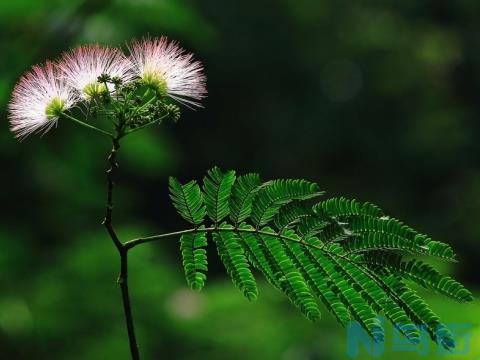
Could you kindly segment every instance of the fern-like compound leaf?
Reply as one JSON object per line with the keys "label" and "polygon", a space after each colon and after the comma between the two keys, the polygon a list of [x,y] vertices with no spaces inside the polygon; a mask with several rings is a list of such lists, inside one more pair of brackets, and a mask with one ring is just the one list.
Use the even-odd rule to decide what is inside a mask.
{"label": "fern-like compound leaf", "polygon": [[[283,241],[290,258],[294,261],[297,268],[301,271],[302,275],[307,282],[312,291],[322,302],[326,307],[336,318],[341,325],[347,326],[350,320],[350,315],[348,310],[334,291],[330,288],[328,276],[321,272],[317,259],[312,257],[308,247],[303,244],[300,237],[291,230],[283,234],[298,241]],[[314,246],[319,247],[322,245],[318,241]],[[309,239],[311,245],[315,239]]]}
{"label": "fern-like compound leaf", "polygon": [[279,283],[276,277],[276,271],[274,267],[271,263],[271,259],[266,254],[265,244],[261,241],[259,242],[254,229],[252,226],[245,223],[241,223],[238,228],[238,233],[248,259],[252,265],[262,272],[269,282],[278,289],[280,289]]}
{"label": "fern-like compound leaf", "polygon": [[251,215],[253,199],[261,185],[260,175],[253,173],[238,177],[232,188],[230,203],[230,219],[235,224],[239,224]]}
{"label": "fern-like compound leaf", "polygon": [[279,283],[282,290],[309,320],[315,321],[319,319],[321,315],[318,306],[314,297],[305,280],[300,272],[295,266],[294,262],[288,255],[283,245],[283,242],[271,228],[263,228],[263,234],[258,237],[264,242],[267,255],[276,271],[275,275]]}
{"label": "fern-like compound leaf", "polygon": [[377,315],[368,302],[363,299],[359,290],[358,290],[350,284],[341,271],[338,265],[322,252],[314,250],[315,257],[321,265],[322,272],[331,279],[333,288],[341,299],[352,315],[375,341],[380,342],[384,340],[384,329]]}
{"label": "fern-like compound leaf", "polygon": [[[262,183],[258,174],[248,174],[236,178],[233,171],[222,172],[218,167],[210,170],[204,180],[203,192],[194,180],[182,186],[175,178],[170,178],[170,194],[174,206],[183,218],[194,225],[193,229],[182,231],[180,245],[187,283],[194,289],[202,289],[206,278],[207,260],[205,250],[208,235],[212,235],[220,257],[235,286],[250,300],[257,299],[258,291],[252,269],[258,269],[272,285],[284,294],[310,320],[320,319],[320,303],[345,327],[351,319],[358,321],[365,331],[377,341],[383,341],[384,331],[378,316],[382,314],[412,343],[419,343],[419,331],[417,325],[424,325],[432,339],[450,350],[454,345],[454,337],[428,305],[415,291],[406,285],[408,281],[461,302],[473,301],[472,295],[460,282],[442,274],[426,263],[414,257],[404,260],[404,254],[430,256],[449,261],[457,261],[453,250],[448,244],[433,240],[396,219],[384,215],[383,211],[375,205],[341,197],[324,200],[312,206],[306,201],[322,194],[315,183],[302,180],[275,180]],[[206,213],[210,222],[205,220]]]}
{"label": "fern-like compound leaf", "polygon": [[420,334],[416,326],[397,302],[397,297],[392,298],[390,294],[382,287],[383,283],[378,281],[370,272],[357,264],[354,259],[344,257],[342,248],[334,243],[328,245],[331,253],[327,255],[330,259],[338,265],[338,269],[342,272],[346,279],[353,287],[357,288],[364,299],[374,309],[376,313],[383,312],[388,320],[397,327],[400,332],[405,335],[408,340],[414,343],[419,343],[420,339]]}
{"label": "fern-like compound leaf", "polygon": [[184,219],[192,224],[197,225],[201,224],[205,216],[205,207],[203,203],[203,195],[196,181],[192,181],[182,186],[177,179],[170,177],[169,180],[170,196],[174,206],[178,212]]}
{"label": "fern-like compound leaf", "polygon": [[213,237],[217,247],[219,255],[227,271],[236,287],[240,289],[246,298],[251,301],[256,300],[258,293],[256,282],[254,277],[250,269],[250,265],[247,260],[243,247],[241,245],[239,237],[237,233],[233,231],[231,227],[227,225],[223,225],[218,231],[213,233]]}
{"label": "fern-like compound leaf", "polygon": [[204,286],[208,269],[206,250],[207,242],[206,233],[202,231],[205,226],[201,226],[198,232],[182,235],[180,239],[180,248],[184,270],[188,286],[194,290],[200,291]]}
{"label": "fern-like compound leaf", "polygon": [[430,254],[430,250],[426,243],[415,241],[415,242],[399,236],[374,232],[366,232],[358,236],[350,237],[341,244],[347,253],[355,253],[381,249],[407,251],[414,253],[425,254]]}
{"label": "fern-like compound leaf", "polygon": [[404,309],[414,321],[425,326],[432,340],[439,343],[448,350],[455,347],[455,343],[453,335],[447,327],[441,322],[439,317],[434,313],[422,298],[406,285],[396,276],[391,275],[386,278],[386,282],[404,302]]}
{"label": "fern-like compound leaf", "polygon": [[449,297],[460,302],[469,302],[473,300],[473,294],[460,283],[451,277],[440,273],[430,265],[416,259],[404,260],[401,254],[390,253],[381,251],[377,251],[365,255],[364,259],[367,263],[389,269],[395,274],[412,281],[427,289],[432,290]]}
{"label": "fern-like compound leaf", "polygon": [[[387,246],[388,241],[391,245],[396,243],[400,247],[410,244],[408,250],[438,257],[448,261],[456,261],[456,256],[449,245],[438,241],[434,241],[423,235],[418,233],[408,226],[393,218],[384,217],[378,218],[360,215],[351,217],[348,221],[347,226],[352,233],[360,236],[365,239],[365,244],[368,244],[368,241],[380,241]],[[378,236],[373,236],[369,234],[378,234]],[[377,239],[385,239],[384,241]]]}
{"label": "fern-like compound leaf", "polygon": [[229,214],[229,203],[232,186],[235,181],[235,171],[227,171],[224,175],[218,167],[212,168],[204,179],[205,202],[207,214],[214,223],[218,223]]}

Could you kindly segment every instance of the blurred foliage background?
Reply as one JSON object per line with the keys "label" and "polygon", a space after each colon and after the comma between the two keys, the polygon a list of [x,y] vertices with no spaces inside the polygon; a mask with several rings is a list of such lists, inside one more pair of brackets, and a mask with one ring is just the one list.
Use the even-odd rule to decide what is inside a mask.
{"label": "blurred foliage background", "polygon": [[[470,0],[428,1],[266,0],[262,1],[176,0],[18,0],[0,2],[0,114],[1,207],[0,228],[0,359],[128,359],[128,347],[116,277],[118,266],[115,249],[100,225],[104,203],[106,155],[111,144],[94,134],[65,122],[43,138],[32,137],[20,145],[7,129],[6,108],[10,93],[19,76],[33,64],[58,56],[64,50],[88,41],[120,46],[133,37],[164,34],[178,40],[204,62],[208,78],[209,96],[202,111],[185,111],[180,123],[138,133],[125,140],[120,156],[121,174],[117,191],[116,223],[123,239],[179,229],[183,226],[168,201],[166,179],[171,173],[183,180],[200,177],[213,165],[245,171],[258,171],[266,177],[302,177],[319,182],[329,195],[343,195],[378,203],[386,212],[457,248],[461,262],[452,268],[438,264],[480,293],[478,234],[480,230],[480,129],[478,104],[480,89],[480,2]],[[198,295],[185,287],[176,240],[136,248],[131,255],[131,292],[140,346],[145,359],[349,359],[347,333],[325,311],[323,320],[311,325],[287,301],[268,286],[262,286],[259,300],[251,305],[231,285],[213,251],[210,256],[211,270],[206,289]],[[480,359],[480,305],[458,305],[432,294],[425,294],[435,310],[449,323],[470,324],[469,336],[459,343],[460,354],[440,355],[432,343],[421,349],[396,350],[389,333],[382,358]],[[361,346],[357,359],[371,359],[369,352]]]}

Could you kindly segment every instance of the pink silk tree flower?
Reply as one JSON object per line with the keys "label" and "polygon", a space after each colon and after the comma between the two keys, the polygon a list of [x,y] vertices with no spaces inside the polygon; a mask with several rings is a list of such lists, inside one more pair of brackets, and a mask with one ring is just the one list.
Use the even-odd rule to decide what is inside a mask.
{"label": "pink silk tree flower", "polygon": [[43,134],[50,130],[57,122],[61,114],[75,105],[78,99],[73,90],[64,79],[60,77],[59,70],[53,62],[47,61],[44,66],[38,65],[33,66],[31,70],[24,74],[14,88],[10,102],[8,106],[11,130],[17,138],[22,139],[33,133],[39,132]]}
{"label": "pink silk tree flower", "polygon": [[141,79],[143,83],[153,89],[159,94],[163,96],[168,96],[177,101],[185,105],[189,105],[201,107],[200,101],[206,96],[206,77],[203,72],[203,65],[198,61],[193,60],[193,54],[187,52],[183,49],[174,41],[169,41],[165,36],[157,38],[147,38],[132,41],[129,47],[131,53],[130,57],[135,75]]}
{"label": "pink silk tree flower", "polygon": [[[113,78],[115,77],[121,79],[125,83],[131,81],[134,76],[131,70],[131,63],[119,49],[115,48],[104,47],[97,44],[81,46],[63,54],[58,66],[60,67],[67,82],[80,93],[81,98],[88,99],[97,96],[106,91],[105,84],[98,82],[98,77],[105,74]],[[114,87],[110,82],[107,86],[109,91],[113,92]]]}

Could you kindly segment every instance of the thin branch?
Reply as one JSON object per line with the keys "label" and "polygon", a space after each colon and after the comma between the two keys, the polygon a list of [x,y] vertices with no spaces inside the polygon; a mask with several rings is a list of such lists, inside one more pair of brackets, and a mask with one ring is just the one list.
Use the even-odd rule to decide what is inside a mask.
{"label": "thin branch", "polygon": [[212,229],[214,228],[209,228],[198,230],[200,229],[191,228],[193,229],[190,229],[179,231],[168,233],[157,235],[146,237],[138,238],[131,240],[127,241],[124,245],[127,249],[130,249],[134,247],[143,243],[146,243],[151,242],[165,238],[177,236],[197,232],[207,232],[207,230]]}
{"label": "thin branch", "polygon": [[114,138],[114,135],[111,133],[84,122],[76,118],[65,113],[62,113],[63,116],[68,119],[76,123],[77,124],[87,128],[98,132],[104,135],[106,135],[110,137],[110,138]]}
{"label": "thin branch", "polygon": [[113,200],[114,180],[114,175],[115,171],[118,167],[117,158],[117,154],[120,147],[120,134],[112,139],[112,149],[108,159],[109,167],[106,173],[107,175],[107,195],[106,214],[103,223],[117,249],[120,256],[120,273],[117,281],[121,289],[123,304],[131,354],[133,360],[138,360],[140,359],[138,347],[135,334],[133,318],[129,296],[128,283],[128,249],[122,244],[113,227],[113,212],[114,204]]}
{"label": "thin branch", "polygon": [[112,149],[108,158],[109,167],[106,172],[107,178],[107,195],[106,214],[104,219],[102,223],[104,225],[118,250],[122,251],[123,246],[117,235],[113,228],[112,218],[113,216],[113,192],[115,184],[114,181],[114,173],[118,166],[117,159],[117,155],[120,145],[118,137],[117,137],[112,140]]}
{"label": "thin branch", "polygon": [[120,254],[121,265],[121,269],[119,277],[117,281],[121,288],[122,297],[123,305],[127,328],[130,349],[132,360],[139,360],[140,358],[139,351],[136,339],[133,318],[130,301],[128,285],[128,252],[124,247],[123,250]]}
{"label": "thin branch", "polygon": [[130,240],[122,245],[128,250],[138,245],[145,243],[151,242],[165,238],[194,233],[199,232],[214,232],[218,231],[220,232],[225,231],[227,232],[250,233],[275,237],[279,239],[300,243],[308,247],[311,247],[320,250],[327,251],[322,247],[307,243],[301,240],[279,234],[255,229],[225,228],[211,227],[207,227],[209,228],[199,229],[195,228],[179,231],[146,237],[138,238]]}

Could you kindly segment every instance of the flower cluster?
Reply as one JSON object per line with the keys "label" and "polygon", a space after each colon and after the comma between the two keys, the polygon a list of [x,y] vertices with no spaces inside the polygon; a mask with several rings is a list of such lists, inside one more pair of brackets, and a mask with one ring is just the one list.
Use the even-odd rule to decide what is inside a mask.
{"label": "flower cluster", "polygon": [[85,103],[108,96],[116,95],[120,85],[126,89],[134,87],[138,84],[149,87],[158,99],[169,97],[187,106],[200,107],[200,102],[206,95],[206,80],[201,63],[193,59],[193,55],[185,51],[175,42],[171,42],[165,37],[133,40],[128,46],[130,56],[125,55],[120,49],[96,45],[83,45],[63,54],[57,62],[48,61],[43,65],[35,65],[30,71],[23,75],[15,87],[9,105],[9,116],[12,132],[20,139],[37,132],[44,133],[53,127],[65,112],[81,103]]}

